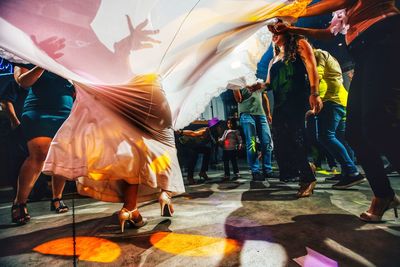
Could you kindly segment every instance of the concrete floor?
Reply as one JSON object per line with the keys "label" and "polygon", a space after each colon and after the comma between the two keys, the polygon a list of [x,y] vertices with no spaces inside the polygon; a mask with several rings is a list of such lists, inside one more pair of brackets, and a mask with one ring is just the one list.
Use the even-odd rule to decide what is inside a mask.
{"label": "concrete floor", "polygon": [[[250,182],[250,174],[245,172],[239,180],[226,183],[220,183],[222,171],[209,172],[212,181],[206,183],[187,187],[187,193],[174,199],[176,212],[171,219],[161,218],[158,202],[144,203],[140,209],[143,216],[149,218],[149,223],[141,229],[128,229],[121,235],[116,213],[120,208],[120,204],[105,203],[86,198],[75,199],[78,266],[300,266],[294,260],[306,262],[305,266],[394,266],[400,266],[400,222],[395,220],[392,210],[385,215],[386,223],[380,224],[365,224],[356,217],[369,207],[371,192],[368,183],[346,190],[331,190],[331,184],[324,182],[324,176],[319,174],[319,182],[313,196],[305,199],[296,199],[294,195],[298,186],[294,183],[283,184],[276,180],[271,180],[271,188]],[[0,204],[0,266],[72,266],[72,211],[65,214],[57,215],[49,211],[49,201],[43,201],[28,204],[32,218],[31,222],[25,226],[15,227],[10,222],[10,203]],[[391,181],[396,190],[400,192],[400,177],[393,174]],[[70,207],[73,200],[66,200]]]}

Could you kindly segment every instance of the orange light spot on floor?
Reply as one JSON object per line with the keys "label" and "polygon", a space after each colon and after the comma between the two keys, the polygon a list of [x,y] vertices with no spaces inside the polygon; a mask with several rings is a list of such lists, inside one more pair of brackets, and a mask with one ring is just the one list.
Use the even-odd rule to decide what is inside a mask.
{"label": "orange light spot on floor", "polygon": [[[119,256],[121,254],[121,250],[118,244],[117,244],[105,239],[93,237],[76,237],[76,253],[79,257],[79,260],[90,261],[90,262],[109,263],[115,261]],[[36,247],[33,250],[40,253],[48,255],[69,256],[73,256],[73,240],[71,236],[67,238],[62,238],[47,242]]]}
{"label": "orange light spot on floor", "polygon": [[155,247],[161,250],[172,254],[188,256],[204,257],[218,255],[223,255],[231,253],[239,249],[239,244],[236,240],[223,238],[203,236],[199,235],[182,234],[165,232],[157,232],[151,236],[150,241]]}
{"label": "orange light spot on floor", "polygon": [[166,153],[163,154],[163,155],[156,158],[151,162],[150,167],[153,172],[158,173],[159,173],[166,170],[170,166],[171,160],[168,154]]}

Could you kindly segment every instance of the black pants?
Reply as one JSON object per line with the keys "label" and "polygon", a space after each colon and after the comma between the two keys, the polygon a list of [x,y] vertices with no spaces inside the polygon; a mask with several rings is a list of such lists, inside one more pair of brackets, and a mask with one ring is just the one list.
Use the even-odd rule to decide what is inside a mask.
{"label": "black pants", "polygon": [[349,46],[349,50],[355,61],[355,68],[353,80],[349,92],[346,137],[355,152],[357,158],[364,170],[375,196],[382,198],[394,197],[394,193],[384,169],[384,165],[380,155],[384,154],[396,169],[400,169],[400,59],[400,14],[383,20],[372,26],[354,40]]}
{"label": "black pants", "polygon": [[226,177],[227,177],[231,176],[230,175],[229,161],[230,163],[231,161],[234,173],[234,174],[238,174],[239,172],[238,164],[237,163],[237,151],[235,150],[224,150],[223,153],[224,171]]}
{"label": "black pants", "polygon": [[[293,122],[284,118],[279,118],[275,116],[273,122],[273,135],[275,154],[276,155],[280,171],[293,170],[293,169],[300,172],[300,181],[306,183],[311,182],[316,180],[315,175],[310,166],[308,161],[305,131],[304,123],[304,119],[299,119],[300,121]],[[285,166],[283,170],[281,170],[281,166]],[[279,162],[286,165],[279,165]]]}
{"label": "black pants", "polygon": [[201,167],[201,171],[199,172],[204,172],[208,171],[208,169],[211,153],[211,148],[209,147],[202,147],[198,146],[200,147],[194,147],[190,149],[188,165],[188,177],[194,177],[194,171],[196,164],[198,156],[198,154],[203,154],[202,164]]}

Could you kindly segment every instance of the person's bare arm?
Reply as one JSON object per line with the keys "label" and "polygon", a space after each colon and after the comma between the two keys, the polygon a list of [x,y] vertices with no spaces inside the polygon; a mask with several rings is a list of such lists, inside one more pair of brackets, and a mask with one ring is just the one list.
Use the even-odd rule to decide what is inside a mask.
{"label": "person's bare arm", "polygon": [[12,129],[13,129],[17,128],[20,124],[20,122],[16,114],[13,103],[10,101],[5,101],[5,109],[10,120]]}
{"label": "person's bare arm", "polygon": [[267,119],[270,124],[272,123],[272,117],[270,108],[270,104],[269,99],[267,93],[264,93],[262,94],[263,98],[263,107],[266,114]]}
{"label": "person's bare arm", "polygon": [[308,76],[310,84],[310,96],[309,100],[311,109],[313,109],[317,114],[322,108],[322,101],[319,95],[319,78],[317,70],[316,60],[311,45],[304,39],[300,39],[298,42],[298,52],[300,56],[304,63]]}
{"label": "person's bare arm", "polygon": [[37,66],[36,66],[30,70],[26,68],[17,66],[15,66],[14,71],[14,78],[15,80],[21,87],[26,89],[30,87],[40,78],[44,71],[45,70],[41,68]]}
{"label": "person's bare arm", "polygon": [[287,30],[288,31],[292,33],[309,37],[320,40],[326,40],[331,39],[335,37],[335,35],[331,32],[330,27],[323,29],[303,28],[301,27],[289,26]]}
{"label": "person's bare arm", "polygon": [[207,128],[202,128],[195,131],[189,130],[182,130],[181,133],[182,135],[196,137],[201,136],[206,132]]}
{"label": "person's bare arm", "polygon": [[319,29],[307,28],[291,26],[285,23],[278,23],[274,26],[269,27],[270,31],[278,34],[288,32],[309,37],[320,40],[325,40],[330,39],[335,37],[335,36],[331,31],[330,27],[323,29]]}
{"label": "person's bare arm", "polygon": [[241,103],[243,100],[240,90],[234,90],[233,93],[235,99],[237,103]]}
{"label": "person's bare arm", "polygon": [[299,16],[302,17],[307,17],[320,15],[324,14],[331,13],[340,9],[347,8],[351,7],[356,1],[357,0],[323,0],[319,2],[307,7],[304,13]]}

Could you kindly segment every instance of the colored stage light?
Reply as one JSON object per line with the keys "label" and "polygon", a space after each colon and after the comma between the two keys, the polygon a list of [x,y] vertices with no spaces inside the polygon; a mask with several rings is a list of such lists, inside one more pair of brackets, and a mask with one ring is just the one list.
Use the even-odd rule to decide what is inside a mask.
{"label": "colored stage light", "polygon": [[[116,260],[120,256],[121,252],[119,245],[115,243],[105,239],[94,237],[89,237],[81,236],[76,238],[76,253],[79,257],[79,260],[94,262],[105,263],[110,263]],[[54,240],[47,242],[36,247],[33,250],[40,253],[48,255],[69,256],[73,256],[73,241],[72,237],[67,237]]]}
{"label": "colored stage light", "polygon": [[202,257],[206,257],[218,255],[223,255],[231,253],[239,250],[240,246],[238,241],[231,239],[198,235],[184,234],[165,232],[157,232],[151,236],[150,241],[153,245],[155,247],[161,250],[172,254],[188,256]]}

